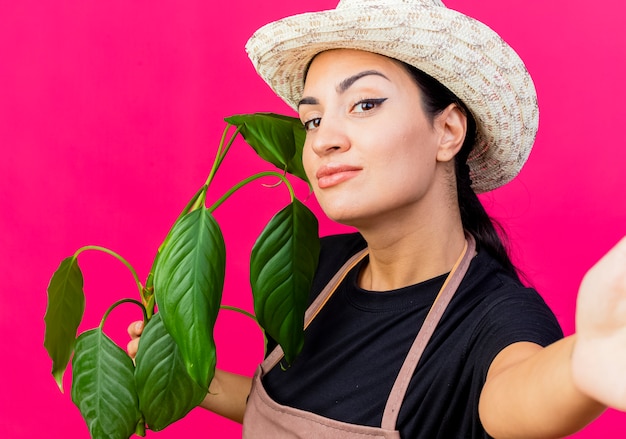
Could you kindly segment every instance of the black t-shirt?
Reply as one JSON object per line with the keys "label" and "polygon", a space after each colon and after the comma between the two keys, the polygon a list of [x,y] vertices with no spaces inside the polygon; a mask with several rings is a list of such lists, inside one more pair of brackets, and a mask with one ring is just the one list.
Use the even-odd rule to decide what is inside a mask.
{"label": "black t-shirt", "polygon": [[[385,292],[372,292],[357,287],[358,265],[349,274],[306,331],[303,351],[286,371],[276,366],[262,379],[268,394],[278,403],[349,423],[380,426],[385,405],[398,372],[438,292],[446,278],[445,274],[413,286]],[[528,341],[544,346],[562,338],[562,332],[553,314],[539,295],[505,272],[497,262],[484,251],[479,251],[472,261],[469,270],[443,316],[420,361],[402,405],[397,426],[403,438],[446,439],[487,438],[478,416],[478,401],[491,361],[505,347],[518,341]],[[358,233],[323,238],[318,272],[313,285],[312,300],[347,259],[367,244]]]}

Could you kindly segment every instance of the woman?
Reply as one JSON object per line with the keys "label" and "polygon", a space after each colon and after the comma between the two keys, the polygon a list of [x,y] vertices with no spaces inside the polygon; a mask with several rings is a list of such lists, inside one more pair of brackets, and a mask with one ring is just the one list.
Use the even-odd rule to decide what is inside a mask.
{"label": "woman", "polygon": [[[261,28],[246,46],[258,72],[283,99],[296,109],[308,133],[302,159],[319,203],[331,219],[357,228],[360,234],[325,237],[314,286],[304,350],[289,368],[275,367],[281,357],[280,348],[270,353],[253,380],[218,370],[203,407],[244,423],[244,437],[295,437],[468,438],[495,437],[548,438],[569,435],[597,417],[608,404],[625,410],[626,316],[617,313],[626,306],[625,241],[589,273],[580,291],[577,335],[563,338],[555,318],[535,291],[523,287],[490,220],[475,195],[514,179],[528,156],[537,130],[537,102],[531,79],[515,52],[487,27],[432,0],[342,0],[335,10],[289,17]],[[130,335],[136,339],[141,330],[132,326]],[[128,347],[132,356],[136,350],[135,340]],[[600,290],[603,301],[593,297]]]}

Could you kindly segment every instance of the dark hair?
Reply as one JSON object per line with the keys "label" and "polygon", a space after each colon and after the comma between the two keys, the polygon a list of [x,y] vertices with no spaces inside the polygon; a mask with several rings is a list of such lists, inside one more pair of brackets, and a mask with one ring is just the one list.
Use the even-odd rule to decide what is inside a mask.
{"label": "dark hair", "polygon": [[505,235],[501,226],[490,218],[471,186],[470,170],[466,160],[474,146],[476,138],[476,121],[464,103],[453,93],[441,83],[429,75],[409,64],[401,63],[412,76],[421,92],[423,109],[431,121],[451,104],[456,104],[465,114],[467,118],[467,134],[461,149],[455,157],[455,170],[457,193],[462,223],[465,230],[473,235],[477,243],[477,247],[485,250],[497,260],[511,274],[518,277],[518,273],[509,256],[501,237]]}

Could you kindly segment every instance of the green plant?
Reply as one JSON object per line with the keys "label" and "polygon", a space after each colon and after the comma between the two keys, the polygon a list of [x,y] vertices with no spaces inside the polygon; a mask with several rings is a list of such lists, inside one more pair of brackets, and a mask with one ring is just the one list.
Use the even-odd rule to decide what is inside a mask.
{"label": "green plant", "polygon": [[[214,162],[206,182],[187,204],[159,248],[145,284],[141,283],[133,267],[117,253],[102,247],[86,246],[62,261],[49,282],[44,345],[53,361],[52,375],[63,392],[63,376],[71,358],[73,379],[71,395],[87,424],[92,438],[127,438],[134,433],[144,436],[146,428],[158,431],[183,417],[203,400],[215,372],[216,356],[213,327],[220,309],[225,272],[225,245],[220,228],[212,213],[239,188],[261,177],[274,176],[280,179],[289,190],[291,202],[271,219],[255,243],[250,258],[250,279],[256,319],[264,332],[283,347],[286,361],[290,363],[302,348],[304,312],[319,253],[318,225],[315,216],[296,197],[285,171],[306,180],[301,160],[304,131],[298,119],[267,113],[229,117]],[[141,300],[124,299],[113,304],[106,312],[99,327],[76,335],[85,307],[82,274],[78,264],[78,255],[87,250],[103,251],[117,258],[129,268],[134,277]],[[210,206],[206,208],[207,190],[239,132],[261,157],[279,168],[282,172],[269,171],[256,174],[241,181]],[[135,362],[103,332],[103,325],[111,311],[122,303],[132,303],[141,307],[146,323]]]}

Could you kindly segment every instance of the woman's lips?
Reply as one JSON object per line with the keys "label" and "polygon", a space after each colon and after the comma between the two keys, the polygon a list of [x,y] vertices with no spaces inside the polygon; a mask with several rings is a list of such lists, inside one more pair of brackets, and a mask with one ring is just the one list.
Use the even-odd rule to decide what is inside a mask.
{"label": "woman's lips", "polygon": [[329,188],[354,177],[362,170],[361,168],[337,163],[330,163],[323,166],[317,171],[316,176],[319,188],[322,189]]}

